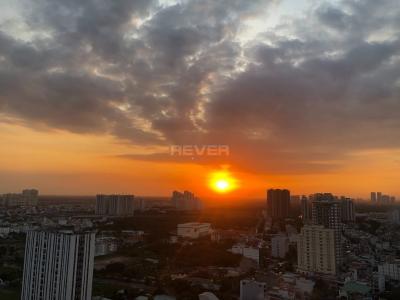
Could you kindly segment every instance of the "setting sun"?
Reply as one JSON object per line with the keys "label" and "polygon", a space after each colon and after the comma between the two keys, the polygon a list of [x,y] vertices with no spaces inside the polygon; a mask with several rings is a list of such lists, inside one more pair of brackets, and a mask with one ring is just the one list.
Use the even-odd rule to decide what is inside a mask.
{"label": "setting sun", "polygon": [[238,187],[237,180],[226,170],[222,170],[224,171],[218,171],[211,173],[210,178],[209,184],[211,188],[215,191],[219,193],[226,193],[231,191],[237,188]]}

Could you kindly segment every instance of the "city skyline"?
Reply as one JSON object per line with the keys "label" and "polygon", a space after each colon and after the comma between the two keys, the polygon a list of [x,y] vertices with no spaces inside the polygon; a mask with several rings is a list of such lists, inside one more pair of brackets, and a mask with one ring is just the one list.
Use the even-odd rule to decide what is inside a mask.
{"label": "city skyline", "polygon": [[[268,191],[277,189],[290,190],[289,188],[279,186],[277,187],[269,187],[264,189],[263,193],[250,196],[245,196],[235,195],[235,192],[229,192],[229,194],[221,196],[218,192],[214,191],[214,193],[204,197],[202,197],[202,200],[213,200],[217,199],[226,200],[232,199],[239,200],[237,199],[248,200],[256,200],[264,202],[268,197]],[[350,200],[355,200],[367,203],[376,204],[392,204],[397,202],[399,198],[395,195],[382,194],[385,201],[380,202],[372,199],[371,196],[372,191],[360,197],[338,192],[339,193],[333,192],[336,198],[343,200],[349,199]],[[128,191],[123,191],[113,190],[107,194],[111,196],[116,196],[120,195],[127,196],[131,195],[138,199],[147,198],[154,198],[165,199],[170,198],[171,192],[177,192],[173,190],[168,190],[166,194],[139,194]],[[92,194],[91,193],[85,194],[73,194],[65,193],[67,194],[58,193],[52,194],[40,193],[40,197],[62,196],[79,197],[93,197],[94,199],[99,196],[99,192]],[[331,194],[324,191],[312,191],[309,193],[292,193],[291,197],[299,197],[297,202],[301,202],[301,197],[311,197],[317,194]],[[3,195],[7,200],[7,197],[21,197],[21,194],[14,190],[10,190],[6,192],[0,191],[0,196]],[[31,191],[31,189],[35,191],[37,190],[30,187],[23,190]],[[40,200],[38,194],[36,201]],[[22,197],[19,201],[23,201]]]}
{"label": "city skyline", "polygon": [[130,194],[98,194],[95,200],[88,197],[39,197],[40,191],[30,188],[18,193],[0,195],[0,264],[3,278],[0,298],[25,300],[54,298],[66,300],[79,299],[117,299],[137,299],[143,296],[166,297],[171,300],[190,299],[235,300],[264,300],[277,297],[283,299],[336,299],[340,296],[363,294],[377,300],[380,295],[388,295],[388,299],[396,299],[400,288],[399,232],[400,220],[400,207],[393,197],[380,192],[372,192],[369,203],[361,203],[350,198],[329,193],[315,193],[308,196],[293,195],[288,189],[267,189],[263,205],[244,201],[238,206],[208,206],[191,191],[173,191],[168,200],[157,197],[140,197]]}
{"label": "city skyline", "polygon": [[285,300],[400,299],[400,0],[0,0],[0,299],[15,300]]}

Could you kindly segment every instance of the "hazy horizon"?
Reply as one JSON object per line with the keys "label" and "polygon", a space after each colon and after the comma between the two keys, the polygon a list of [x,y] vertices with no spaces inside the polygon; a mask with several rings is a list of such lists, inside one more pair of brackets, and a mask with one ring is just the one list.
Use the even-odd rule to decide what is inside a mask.
{"label": "hazy horizon", "polygon": [[[309,194],[320,191],[367,199],[371,190],[400,197],[400,73],[399,4],[393,0],[376,1],[336,0],[312,1],[276,0],[232,1],[191,0],[79,1],[43,0],[35,1],[19,0],[1,4],[0,21],[0,192],[17,192],[25,187],[35,187],[43,194],[76,194],[121,193],[169,195],[172,190],[189,190],[204,198],[224,194],[234,197],[264,197],[267,188],[287,188],[294,194]],[[216,145],[229,148],[229,155],[215,155],[202,151],[186,156],[171,154],[170,147],[186,145],[196,149]]]}

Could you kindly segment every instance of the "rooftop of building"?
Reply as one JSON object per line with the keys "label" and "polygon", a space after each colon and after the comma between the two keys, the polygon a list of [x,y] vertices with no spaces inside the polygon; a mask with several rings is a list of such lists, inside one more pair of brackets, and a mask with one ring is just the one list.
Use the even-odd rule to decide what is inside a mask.
{"label": "rooftop of building", "polygon": [[364,295],[369,293],[371,290],[372,289],[368,286],[362,283],[354,281],[350,281],[346,283],[343,285],[342,290],[348,293],[353,294],[353,293],[360,294]]}

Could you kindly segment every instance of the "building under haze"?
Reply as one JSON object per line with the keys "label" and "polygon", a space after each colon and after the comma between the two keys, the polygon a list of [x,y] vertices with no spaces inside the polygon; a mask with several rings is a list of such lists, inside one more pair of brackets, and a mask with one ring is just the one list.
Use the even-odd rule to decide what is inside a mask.
{"label": "building under haze", "polygon": [[280,234],[273,236],[271,239],[271,255],[272,257],[285,258],[285,257],[289,250],[289,239],[287,235],[285,234]]}
{"label": "building under haze", "polygon": [[301,201],[301,212],[303,223],[304,224],[311,224],[312,220],[312,201],[307,198],[306,196],[302,196]]}
{"label": "building under haze", "polygon": [[376,192],[371,192],[371,196],[370,199],[372,204],[376,204],[377,200],[377,197]]}
{"label": "building under haze", "polygon": [[35,189],[25,189],[22,191],[22,195],[23,201],[25,206],[37,206],[38,202],[38,199],[39,191]]}
{"label": "building under haze", "polygon": [[388,195],[382,195],[381,202],[380,204],[386,204],[384,205],[390,204],[390,196]]}
{"label": "building under haze", "polygon": [[333,229],[335,234],[335,248],[336,262],[338,265],[341,261],[342,255],[342,243],[341,245],[342,235],[341,231],[342,227],[342,207],[340,201],[333,195],[329,193],[320,193],[309,196],[312,200],[312,225],[321,225],[325,228],[329,229]]}
{"label": "building under haze", "polygon": [[172,206],[176,208],[178,210],[184,210],[188,211],[195,210],[199,210],[203,208],[202,201],[192,193],[188,191],[184,191],[183,193],[177,191],[173,191],[171,200],[172,204]]}
{"label": "building under haze", "polygon": [[382,199],[382,193],[381,192],[377,192],[377,200],[376,201],[379,205],[381,203]]}
{"label": "building under haze", "polygon": [[347,223],[356,221],[355,220],[355,214],[354,203],[352,199],[345,197],[341,197],[340,202],[341,200],[341,216],[342,222]]}
{"label": "building under haze", "polygon": [[134,195],[101,195],[96,195],[96,204],[95,213],[98,215],[120,216],[133,215],[134,213]]}
{"label": "building under haze", "polygon": [[302,228],[298,238],[297,246],[298,264],[298,269],[300,272],[311,273],[316,272],[326,274],[336,274],[337,267],[335,245],[335,230],[327,228],[321,225],[307,225]]}
{"label": "building under haze", "polygon": [[147,203],[145,199],[144,198],[134,197],[134,211],[145,211],[147,207]]}
{"label": "building under haze", "polygon": [[284,219],[289,217],[290,209],[290,191],[286,189],[269,189],[267,192],[267,211],[271,218],[275,220],[279,220]]}
{"label": "building under haze", "polygon": [[91,299],[95,244],[95,234],[91,232],[79,233],[56,231],[32,231],[27,233],[25,253],[21,300],[45,300],[49,299],[64,300],[84,300]]}
{"label": "building under haze", "polygon": [[371,192],[371,204],[383,205],[387,205],[394,204],[396,200],[397,199],[393,196],[391,196],[386,194],[382,194],[382,192]]}
{"label": "building under haze", "polygon": [[290,202],[291,206],[299,206],[301,202],[302,197],[299,195],[291,195],[290,198]]}
{"label": "building under haze", "polygon": [[20,193],[10,193],[4,194],[0,196],[0,201],[1,205],[8,207],[22,207],[37,206],[38,202],[39,191],[35,189],[25,189]]}

